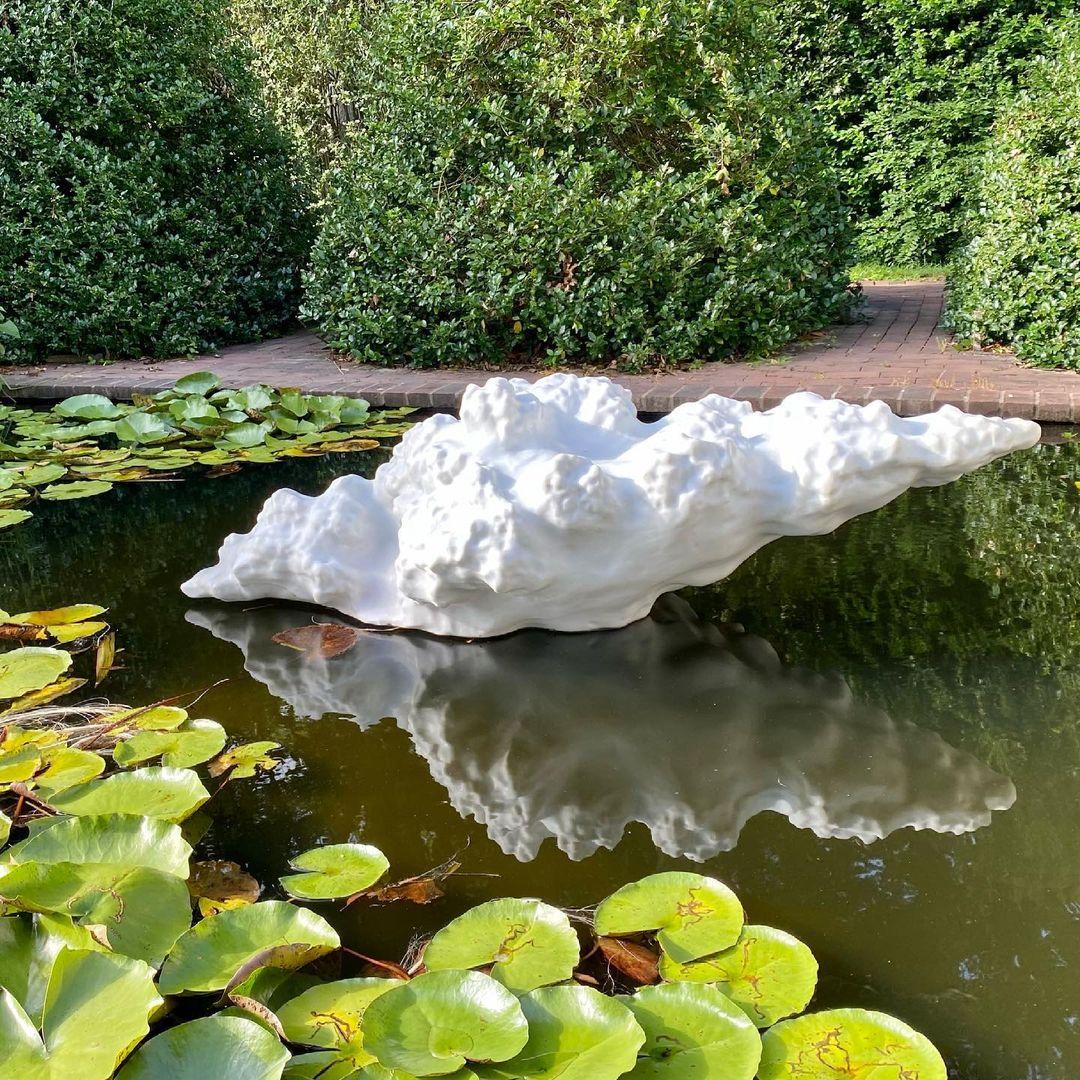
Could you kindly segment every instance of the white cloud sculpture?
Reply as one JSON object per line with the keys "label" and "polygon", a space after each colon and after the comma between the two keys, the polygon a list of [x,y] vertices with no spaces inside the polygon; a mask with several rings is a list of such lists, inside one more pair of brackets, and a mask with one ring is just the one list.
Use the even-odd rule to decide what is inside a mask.
{"label": "white cloud sculpture", "polygon": [[231,601],[276,598],[315,603],[373,625],[414,628],[449,637],[493,637],[527,626],[576,631],[622,626],[644,617],[662,592],[720,581],[763,545],[781,536],[825,534],[858,514],[881,507],[910,487],[942,485],[1007,453],[1034,445],[1041,429],[1031,421],[966,415],[950,405],[920,417],[901,419],[880,401],[862,407],[797,392],[769,411],[755,414],[749,404],[714,395],[678,407],[652,424],[639,421],[628,390],[605,379],[558,374],[537,380],[495,378],[465,391],[458,418],[434,415],[408,432],[372,481],[352,474],[337,479],[317,498],[281,489],[268,499],[251,533],[226,538],[216,563],[182,585],[186,595]]}
{"label": "white cloud sculpture", "polygon": [[700,861],[735,847],[747,821],[768,810],[823,838],[874,841],[903,828],[961,834],[990,824],[992,811],[1009,809],[1017,795],[1011,782],[936,734],[857,700],[843,678],[784,665],[768,642],[736,627],[721,628],[699,619],[681,597],[665,596],[649,617],[621,630],[574,635],[530,631],[490,641],[468,643],[406,633],[365,635],[350,652],[327,660],[273,643],[273,634],[308,621],[308,612],[271,607],[255,611],[194,610],[186,618],[243,650],[245,669],[302,717],[350,714],[363,729],[391,716],[405,731],[460,815],[474,818],[506,853],[530,861],[549,837],[574,860],[617,845],[632,823],[644,824],[659,851]]}

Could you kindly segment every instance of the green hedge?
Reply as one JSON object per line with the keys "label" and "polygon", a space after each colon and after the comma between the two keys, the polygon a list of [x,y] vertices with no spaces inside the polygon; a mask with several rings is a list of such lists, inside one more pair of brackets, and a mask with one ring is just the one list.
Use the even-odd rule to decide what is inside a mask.
{"label": "green hedge", "polygon": [[952,267],[947,318],[958,334],[982,344],[1012,344],[1022,359],[1042,364],[1080,368],[1080,18],[1065,23],[1051,57],[1033,68],[1027,87],[1001,116],[982,166],[982,183],[970,223],[971,241],[959,251]]}
{"label": "green hedge", "polygon": [[176,354],[273,332],[294,313],[299,259],[305,248],[287,145],[262,112],[246,59],[215,0],[10,0],[0,7],[0,305],[22,334],[5,359],[61,352],[117,356]]}
{"label": "green hedge", "polygon": [[909,263],[942,261],[959,240],[963,209],[976,178],[985,142],[999,109],[1009,100],[1029,63],[1044,50],[1054,16],[1071,8],[1074,0],[778,0],[779,29],[799,88],[827,124],[859,226],[859,255],[866,260]]}
{"label": "green hedge", "polygon": [[614,362],[629,368],[761,352],[836,318],[847,306],[847,216],[818,133],[785,86],[756,0],[583,0],[571,6],[556,0],[397,0],[372,23],[367,44],[369,67],[349,159],[337,173],[306,285],[306,314],[323,325],[333,344],[364,360],[425,366],[475,361]]}

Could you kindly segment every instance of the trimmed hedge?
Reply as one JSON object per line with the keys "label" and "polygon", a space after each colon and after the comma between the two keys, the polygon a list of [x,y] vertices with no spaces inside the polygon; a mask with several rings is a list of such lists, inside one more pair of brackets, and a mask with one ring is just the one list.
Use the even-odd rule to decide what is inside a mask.
{"label": "trimmed hedge", "polygon": [[1049,366],[1080,368],[1080,18],[1065,23],[1052,56],[1033,68],[1027,86],[1001,116],[982,166],[982,184],[970,223],[971,241],[959,251],[951,269],[947,316],[953,329],[961,336],[982,344],[1012,344],[1021,359]]}
{"label": "trimmed hedge", "polygon": [[235,41],[216,0],[8,0],[0,11],[0,305],[22,335],[5,359],[61,352],[123,356],[178,354],[271,333],[294,314],[299,263],[305,248],[287,144],[262,112],[244,51]]}
{"label": "trimmed hedge", "polygon": [[825,146],[782,77],[769,24],[755,0],[582,0],[570,6],[558,0],[394,0],[369,25],[350,156],[335,175],[306,283],[305,314],[322,325],[334,345],[363,360],[430,366],[470,362],[617,363],[628,368],[764,352],[840,316],[846,310],[849,227]]}
{"label": "trimmed hedge", "polygon": [[799,88],[825,121],[859,225],[859,256],[866,260],[906,263],[943,261],[959,239],[964,206],[977,179],[982,152],[997,113],[1008,102],[1032,59],[1044,51],[1055,16],[1071,9],[1074,0],[780,0],[776,9],[781,34]]}

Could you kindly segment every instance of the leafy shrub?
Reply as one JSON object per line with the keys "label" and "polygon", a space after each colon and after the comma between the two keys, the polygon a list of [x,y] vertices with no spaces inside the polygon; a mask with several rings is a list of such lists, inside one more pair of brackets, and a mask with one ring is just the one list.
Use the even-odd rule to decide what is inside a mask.
{"label": "leafy shrub", "polygon": [[272,332],[294,309],[298,256],[303,248],[286,144],[261,111],[244,52],[235,44],[216,0],[11,0],[0,13],[0,305],[21,329],[23,356],[56,351],[118,355],[173,354]]}
{"label": "leafy shrub", "polygon": [[1072,19],[1062,28],[1053,55],[1033,68],[1027,87],[1001,116],[982,166],[981,189],[970,223],[972,237],[953,262],[948,309],[950,324],[960,335],[984,344],[1013,344],[1020,358],[1042,364],[1080,368],[1080,20]]}
{"label": "leafy shrub", "polygon": [[832,170],[813,124],[783,83],[768,25],[754,0],[715,5],[693,0],[590,0],[570,6],[550,0],[514,0],[494,7],[479,0],[401,0],[388,5],[371,24],[349,159],[338,170],[306,284],[305,313],[322,324],[332,343],[361,359],[426,366],[473,361],[539,360],[553,365],[565,362],[675,363],[769,350],[840,315],[850,297],[845,274],[848,227]]}
{"label": "leafy shrub", "polygon": [[1044,48],[1054,15],[1072,6],[1065,0],[783,0],[778,9],[781,32],[802,93],[812,101],[827,125],[859,223],[861,257],[889,262],[937,261],[946,257],[959,238],[962,210],[978,172],[981,153],[997,112],[1009,100],[1029,62]]}

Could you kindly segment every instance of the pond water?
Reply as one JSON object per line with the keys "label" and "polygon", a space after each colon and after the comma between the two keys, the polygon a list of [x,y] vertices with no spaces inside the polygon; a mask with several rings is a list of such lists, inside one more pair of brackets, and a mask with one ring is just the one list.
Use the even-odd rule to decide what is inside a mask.
{"label": "pond water", "polygon": [[142,703],[225,679],[199,706],[239,740],[275,739],[288,751],[276,776],[228,785],[213,801],[213,825],[198,854],[240,860],[264,883],[273,883],[291,856],[317,843],[364,840],[387,852],[395,878],[423,871],[461,850],[468,875],[450,879],[447,898],[429,907],[352,908],[333,917],[357,950],[397,958],[414,932],[430,931],[473,904],[496,895],[534,895],[564,906],[587,906],[628,880],[662,869],[701,867],[735,887],[753,920],[788,928],[812,946],[823,967],[816,1007],[847,1004],[893,1011],[930,1035],[962,1080],[1074,1080],[1080,1072],[1080,570],[1075,548],[1080,507],[1080,452],[1067,444],[1041,446],[942,489],[916,491],[826,537],[777,541],[722,584],[663,599],[652,618],[620,631],[574,636],[529,631],[487,644],[446,643],[417,635],[372,635],[343,657],[317,662],[270,642],[275,631],[310,621],[311,611],[193,604],[179,593],[178,583],[211,560],[224,533],[248,528],[265,496],[278,485],[319,492],[336,472],[375,468],[378,458],[349,455],[259,469],[220,479],[129,486],[101,498],[44,507],[31,523],[0,534],[0,607],[12,610],[80,601],[108,604],[125,653],[104,688],[113,700]]}

